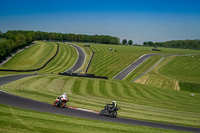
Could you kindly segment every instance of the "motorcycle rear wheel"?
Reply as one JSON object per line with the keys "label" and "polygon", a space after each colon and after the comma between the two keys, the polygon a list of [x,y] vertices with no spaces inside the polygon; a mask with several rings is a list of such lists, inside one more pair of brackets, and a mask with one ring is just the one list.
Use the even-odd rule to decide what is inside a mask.
{"label": "motorcycle rear wheel", "polygon": [[103,116],[103,112],[102,109],[99,113],[100,116]]}
{"label": "motorcycle rear wheel", "polygon": [[55,106],[56,104],[56,102],[53,102],[52,106]]}

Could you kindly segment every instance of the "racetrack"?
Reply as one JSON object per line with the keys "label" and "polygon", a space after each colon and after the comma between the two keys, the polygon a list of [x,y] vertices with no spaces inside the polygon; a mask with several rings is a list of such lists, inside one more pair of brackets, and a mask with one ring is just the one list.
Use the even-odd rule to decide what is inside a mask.
{"label": "racetrack", "polygon": [[[3,104],[13,106],[36,111],[52,113],[70,116],[84,118],[96,120],[107,121],[111,122],[127,124],[132,125],[145,126],[157,128],[170,129],[182,131],[199,132],[200,132],[200,128],[187,127],[174,125],[166,124],[151,122],[144,121],[138,120],[136,120],[124,118],[117,117],[119,118],[113,118],[100,116],[96,113],[89,112],[71,108],[62,108],[52,107],[51,104],[45,103],[38,101],[33,100],[17,96],[1,91],[0,92],[0,104]],[[10,82],[26,77],[31,76],[35,76],[33,75],[28,74],[26,75],[17,75],[2,77],[0,77],[0,85],[3,85]]]}
{"label": "racetrack", "polygon": [[80,47],[76,45],[72,44],[69,44],[72,46],[76,48],[78,54],[78,58],[75,64],[73,65],[75,66],[73,66],[69,69],[65,71],[70,71],[74,72],[81,68],[85,61],[86,56],[84,50]]}
{"label": "racetrack", "polygon": [[[18,107],[26,109],[38,111],[64,115],[76,117],[85,118],[89,119],[105,121],[119,123],[127,124],[132,125],[145,126],[157,128],[169,129],[182,131],[195,132],[200,132],[200,128],[187,127],[175,125],[166,124],[151,122],[139,120],[136,120],[124,118],[117,117],[119,118],[113,118],[100,116],[96,113],[86,111],[70,108],[62,108],[52,107],[51,104],[45,103],[38,101],[33,100],[17,96],[1,91],[0,92],[0,104],[3,104]],[[23,78],[30,76],[35,76],[32,74],[27,74],[25,75],[14,75],[10,76],[0,77],[0,85],[3,85],[10,82]],[[76,62],[77,63],[73,66],[76,68],[76,64],[80,67],[82,66],[81,63],[79,65],[79,61],[85,62],[82,60],[86,58],[83,58]]]}
{"label": "racetrack", "polygon": [[71,108],[64,108],[52,107],[51,104],[41,102],[25,98],[17,96],[1,91],[0,92],[0,104],[4,104],[8,105],[22,108],[36,111],[52,113],[70,116],[75,117],[91,119],[96,120],[107,121],[111,122],[127,124],[132,125],[145,126],[157,128],[170,129],[182,131],[196,132],[200,132],[200,129],[198,128],[187,127],[174,125],[164,124],[152,122],[143,121],[117,117],[117,118],[106,117],[100,116],[96,113],[94,113],[86,111],[79,110]]}
{"label": "racetrack", "polygon": [[145,61],[152,56],[156,54],[146,54],[142,56],[137,60],[123,70],[115,76],[114,75],[113,79],[118,79],[123,80],[127,75],[128,77],[128,74],[132,72],[134,70]]}

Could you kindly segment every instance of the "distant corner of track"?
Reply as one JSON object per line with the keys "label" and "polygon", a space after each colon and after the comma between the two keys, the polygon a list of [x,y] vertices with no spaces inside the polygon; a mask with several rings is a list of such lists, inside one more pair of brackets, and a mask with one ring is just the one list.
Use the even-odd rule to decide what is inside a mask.
{"label": "distant corner of track", "polygon": [[86,59],[86,54],[84,50],[82,50],[84,49],[76,45],[71,43],[66,43],[71,46],[72,46],[76,49],[78,56],[78,57],[74,65],[70,68],[64,71],[64,72],[71,71],[75,72],[76,71],[81,68],[84,64]]}
{"label": "distant corner of track", "polygon": [[137,60],[133,62],[125,68],[112,78],[113,79],[117,79],[122,80],[126,77],[134,70],[139,66],[146,60],[150,57],[155,55],[157,54],[145,54],[141,56],[137,59]]}

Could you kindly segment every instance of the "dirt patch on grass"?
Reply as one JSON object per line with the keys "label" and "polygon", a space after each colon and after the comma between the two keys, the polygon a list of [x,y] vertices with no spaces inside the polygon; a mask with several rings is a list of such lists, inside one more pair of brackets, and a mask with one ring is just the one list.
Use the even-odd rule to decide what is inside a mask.
{"label": "dirt patch on grass", "polygon": [[145,75],[135,81],[136,83],[145,84],[149,78],[151,76],[147,74],[148,75]]}
{"label": "dirt patch on grass", "polygon": [[175,84],[175,90],[176,90],[180,91],[179,82],[180,81],[176,81]]}

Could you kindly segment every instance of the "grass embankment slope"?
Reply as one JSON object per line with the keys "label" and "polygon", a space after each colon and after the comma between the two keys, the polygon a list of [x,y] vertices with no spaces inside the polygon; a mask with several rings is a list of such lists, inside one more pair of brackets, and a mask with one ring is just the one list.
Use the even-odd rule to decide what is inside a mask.
{"label": "grass embankment slope", "polygon": [[60,49],[59,47],[59,51],[57,55],[45,68],[38,71],[40,73],[46,73],[55,72],[57,74],[58,72],[62,72],[72,67],[76,61],[78,56],[78,55],[75,48],[70,46],[71,45],[68,45],[64,43],[59,43]]}
{"label": "grass embankment slope", "polygon": [[0,132],[5,132],[26,133],[30,132],[34,133],[43,132],[53,133],[58,132],[67,132],[65,133],[74,132],[94,133],[98,132],[105,133],[109,133],[134,132],[153,133],[168,132],[177,133],[177,131],[160,129],[145,127],[128,125],[116,123],[105,122],[86,119],[77,118],[59,115],[39,112],[21,109],[9,106],[1,105],[0,106],[1,110],[0,111],[1,116],[0,119],[1,124],[0,125]]}
{"label": "grass embankment slope", "polygon": [[47,76],[44,75],[40,76],[36,76],[23,79],[16,81],[0,87],[0,89],[13,94],[49,103],[52,103],[57,96],[65,92],[67,92],[70,101],[67,105],[74,106],[78,105],[78,107],[100,111],[104,107],[106,103],[110,103],[113,99],[117,100],[119,105],[122,109],[118,113],[119,116],[124,117],[152,121],[182,125],[200,127],[200,109],[199,104],[200,98],[200,94],[198,94],[194,97],[191,96],[190,93],[171,90],[162,89],[150,87],[143,85],[124,81],[114,80],[91,79],[87,78],[67,77],[68,76],[51,75]]}
{"label": "grass embankment slope", "polygon": [[21,70],[36,69],[44,65],[45,61],[46,62],[55,54],[56,50],[57,47],[55,43],[47,42],[40,42],[36,45],[32,46],[32,47],[25,50],[17,54],[6,63],[1,66],[2,69],[8,69]]}
{"label": "grass embankment slope", "polygon": [[[33,46],[17,54],[13,57],[6,63],[0,67],[0,68],[4,69],[8,69],[23,70],[34,69],[38,68],[42,66],[52,57],[53,57],[56,52],[57,48],[57,44],[53,42],[47,42],[37,41],[38,44]],[[78,56],[75,48],[69,46],[69,45],[61,43],[59,43],[59,50],[57,56],[44,68],[36,72],[39,73],[49,73],[53,72],[57,74],[58,72],[62,72],[68,69],[73,66],[76,61],[77,57]],[[0,71],[0,75],[4,75],[19,74],[23,72],[8,72]],[[24,72],[27,73],[34,73],[32,72]]]}
{"label": "grass embankment slope", "polygon": [[200,60],[199,55],[191,55],[189,56],[178,56],[166,57],[160,64],[151,71],[143,76],[137,80],[135,81],[138,83],[147,84],[145,85],[152,86],[162,88],[170,89],[174,89],[179,90],[193,92],[200,92],[200,69],[199,64],[200,66]]}
{"label": "grass embankment slope", "polygon": [[[141,56],[145,54],[152,53],[156,53],[175,54],[195,54],[200,53],[200,51],[196,50],[179,49],[165,48],[158,48],[162,50],[160,51],[149,51],[150,47],[136,46],[113,45],[101,44],[95,44],[91,43],[89,48],[87,49],[92,49],[90,50],[95,52],[95,53],[88,71],[88,73],[91,73],[100,76],[106,76],[110,78],[112,78],[117,74],[136,60]],[[152,63],[152,64],[148,66],[153,66],[153,63],[157,61],[159,59],[158,57],[154,58],[153,56]],[[135,74],[131,76],[130,76],[128,80],[132,80],[134,78]],[[77,43],[75,44],[79,44],[83,46],[84,44]],[[112,51],[109,51],[110,48],[112,48]],[[114,52],[114,50],[117,50],[117,52]],[[141,69],[145,70],[144,68]]]}
{"label": "grass embankment slope", "polygon": [[159,71],[160,74],[168,76],[179,81],[179,85],[181,90],[185,91],[196,92],[200,92],[200,56],[198,55],[199,56],[194,56],[176,57],[172,58],[167,64],[160,68]]}
{"label": "grass embankment slope", "polygon": [[[96,110],[100,110],[104,107],[106,103],[110,103],[113,99],[117,100],[119,105],[122,109],[118,113],[119,116],[137,119],[182,125],[197,127],[200,127],[200,106],[199,108],[200,95],[196,93],[194,98],[187,92],[180,92],[172,90],[161,89],[154,87],[118,80],[110,80],[92,79],[51,75],[47,76],[35,76],[19,80],[0,87],[1,90],[25,97],[45,102],[52,103],[56,97],[64,92],[67,92],[70,100],[69,104],[67,105],[74,106],[78,105],[78,107]],[[111,78],[135,60],[145,53],[155,53],[149,51],[149,47],[131,46],[103,45],[90,44],[91,47],[86,49],[95,51],[95,55],[88,73],[91,73],[102,76],[107,76]],[[163,48],[161,52],[171,54],[177,53],[182,54],[186,52],[189,53],[197,53],[200,51],[179,49],[171,49]],[[152,57],[156,59],[145,63],[150,67],[161,57]],[[116,49],[118,52],[109,51],[109,48]],[[142,72],[149,67],[144,69],[140,68]]]}

